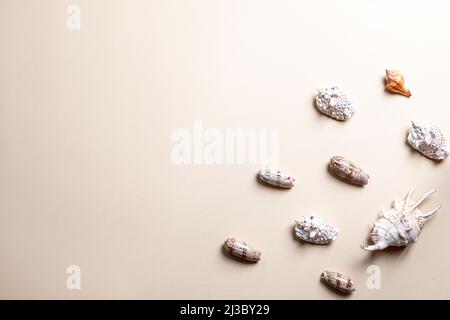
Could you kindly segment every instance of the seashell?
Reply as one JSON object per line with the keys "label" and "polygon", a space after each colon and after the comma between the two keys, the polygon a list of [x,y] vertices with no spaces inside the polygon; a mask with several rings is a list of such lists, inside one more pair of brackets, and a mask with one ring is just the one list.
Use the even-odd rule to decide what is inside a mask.
{"label": "seashell", "polygon": [[351,103],[343,92],[337,87],[331,87],[329,88],[319,89],[318,92],[319,92],[315,99],[317,108],[323,113],[328,116],[337,120],[341,120],[341,121],[349,119],[354,114],[355,110]]}
{"label": "seashell", "polygon": [[348,277],[337,272],[324,270],[321,275],[321,280],[328,285],[333,288],[343,293],[348,294],[349,294],[356,290],[355,287],[353,280],[352,280]]}
{"label": "seashell", "polygon": [[418,207],[436,190],[430,191],[417,201],[412,201],[412,196],[415,188],[412,188],[403,201],[399,202],[395,199],[393,206],[390,210],[386,211],[381,210],[381,214],[373,223],[373,227],[370,233],[370,239],[373,245],[361,246],[365,250],[371,251],[378,250],[382,250],[390,246],[406,246],[417,241],[420,233],[426,221],[436,213],[440,209],[440,205],[428,212],[421,212]]}
{"label": "seashell", "polygon": [[425,156],[431,159],[438,160],[442,160],[448,157],[450,153],[450,147],[447,142],[445,138],[437,126],[432,125],[425,123],[418,123],[412,121],[412,127],[410,128],[407,140],[410,145]]}
{"label": "seashell", "polygon": [[404,83],[404,77],[402,73],[398,70],[386,70],[385,83],[385,89],[388,91],[392,93],[397,93],[402,95],[406,97],[410,97],[412,95],[411,94],[410,90],[405,88]]}
{"label": "seashell", "polygon": [[311,215],[312,216],[303,216],[296,220],[295,233],[298,238],[304,241],[310,242],[316,244],[328,244],[337,238],[339,230],[338,228],[328,223],[320,217]]}
{"label": "seashell", "polygon": [[248,261],[255,262],[259,261],[261,256],[261,252],[249,245],[243,241],[237,240],[234,238],[229,238],[225,241],[224,246],[225,250],[232,255],[237,257]]}
{"label": "seashell", "polygon": [[295,179],[291,176],[284,172],[277,169],[272,168],[268,167],[265,167],[259,171],[259,178],[263,181],[272,185],[283,188],[292,188],[294,185]]}
{"label": "seashell", "polygon": [[365,172],[359,167],[351,161],[343,157],[339,156],[335,156],[330,159],[329,166],[330,169],[336,176],[349,183],[358,185],[363,186],[368,184],[369,175]]}

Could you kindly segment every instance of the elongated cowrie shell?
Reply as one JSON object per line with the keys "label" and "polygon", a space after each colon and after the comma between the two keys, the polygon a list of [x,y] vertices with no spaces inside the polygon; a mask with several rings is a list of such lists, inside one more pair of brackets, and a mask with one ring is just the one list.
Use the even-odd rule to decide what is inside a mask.
{"label": "elongated cowrie shell", "polygon": [[272,185],[283,188],[291,188],[294,186],[295,178],[286,173],[280,170],[269,167],[265,167],[260,170],[259,175],[260,180]]}
{"label": "elongated cowrie shell", "polygon": [[321,280],[328,285],[333,288],[343,293],[349,294],[356,290],[354,284],[353,280],[352,280],[348,277],[338,272],[330,271],[324,270],[321,275]]}
{"label": "elongated cowrie shell", "polygon": [[248,261],[255,262],[259,261],[261,256],[261,252],[250,245],[243,241],[237,240],[234,238],[229,238],[225,240],[224,246],[225,250],[230,254],[237,257]]}
{"label": "elongated cowrie shell", "polygon": [[368,184],[369,176],[366,172],[364,172],[361,168],[351,161],[341,156],[335,156],[330,159],[329,166],[330,170],[338,177],[344,181],[353,184],[363,186]]}

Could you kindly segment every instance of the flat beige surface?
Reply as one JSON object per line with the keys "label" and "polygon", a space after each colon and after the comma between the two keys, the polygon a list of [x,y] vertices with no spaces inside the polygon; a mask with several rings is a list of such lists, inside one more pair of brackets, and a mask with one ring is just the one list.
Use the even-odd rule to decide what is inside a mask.
{"label": "flat beige surface", "polygon": [[[264,1],[260,0],[50,1],[0,0],[0,298],[208,298],[330,299],[341,298],[319,283],[319,274],[326,267],[353,276],[358,290],[351,298],[450,298],[450,159],[438,165],[414,152],[404,143],[410,119],[432,121],[450,137],[450,105],[445,96],[450,89],[449,1]],[[298,185],[288,192],[259,185],[255,179],[259,165],[175,165],[171,159],[171,133],[180,127],[190,130],[196,119],[209,129],[264,128],[280,129],[280,166],[295,175]],[[359,244],[365,241],[371,222],[381,207],[388,208],[395,196],[402,197],[415,184],[418,196],[435,187],[439,190],[422,208],[426,210],[440,203],[444,208],[425,227],[418,242],[406,250],[383,252],[373,255],[361,250]],[[292,237],[293,219],[308,213],[320,214],[342,229],[337,242],[327,247],[303,245]],[[356,115],[344,124],[320,115],[311,105],[316,88],[336,84],[345,90],[358,107]],[[336,154],[345,155],[364,167],[372,176],[367,188],[354,188],[335,179],[326,170],[327,159]],[[263,258],[257,265],[241,264],[222,255],[221,242],[231,234],[254,244],[263,251]],[[410,99],[383,92],[384,69],[393,67],[402,69],[413,95]],[[66,7],[73,2],[81,7],[81,31],[66,29]],[[82,270],[81,291],[66,289],[66,267],[78,264]],[[369,290],[366,285],[368,265],[377,265],[381,271],[381,290]]]}

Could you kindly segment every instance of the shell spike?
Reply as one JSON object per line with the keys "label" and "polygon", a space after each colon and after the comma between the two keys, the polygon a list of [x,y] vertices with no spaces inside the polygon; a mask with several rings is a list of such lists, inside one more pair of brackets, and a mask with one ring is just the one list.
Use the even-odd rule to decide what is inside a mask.
{"label": "shell spike", "polygon": [[433,189],[427,193],[414,204],[413,209],[414,209],[420,206],[427,198],[431,196],[431,194],[435,193],[436,191],[437,190]]}
{"label": "shell spike", "polygon": [[362,245],[361,244],[362,249],[363,249],[367,251],[371,251],[382,250],[388,247],[388,244],[382,241],[380,241],[375,244],[366,246]]}
{"label": "shell spike", "polygon": [[405,198],[404,209],[405,209],[407,205],[411,200],[412,195],[413,195],[416,188],[415,185],[408,193],[406,197]]}
{"label": "shell spike", "polygon": [[394,198],[394,200],[393,205],[396,210],[400,210],[400,203],[397,198]]}
{"label": "shell spike", "polygon": [[431,217],[435,214],[436,214],[439,209],[441,209],[441,206],[440,205],[430,211],[422,214],[421,216],[426,219]]}

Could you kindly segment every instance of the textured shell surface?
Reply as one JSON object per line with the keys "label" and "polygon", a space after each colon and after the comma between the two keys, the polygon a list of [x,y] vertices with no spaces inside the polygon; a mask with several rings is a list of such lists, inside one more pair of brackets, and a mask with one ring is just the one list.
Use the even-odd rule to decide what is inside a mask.
{"label": "textured shell surface", "polygon": [[260,170],[259,174],[259,178],[263,181],[272,185],[283,188],[291,188],[293,187],[295,182],[295,178],[285,172],[281,171],[281,170],[269,167],[265,167]]}
{"label": "textured shell surface", "polygon": [[373,222],[373,226],[369,236],[372,245],[362,246],[363,249],[370,251],[382,250],[390,246],[395,246],[397,247],[406,246],[417,241],[420,233],[426,221],[435,214],[440,209],[440,205],[428,212],[422,212],[418,207],[436,190],[432,190],[416,201],[411,200],[415,188],[412,188],[403,201],[399,201],[395,200],[392,208],[386,211],[382,210],[377,219]]}
{"label": "textured shell surface", "polygon": [[338,272],[330,271],[326,270],[322,272],[321,276],[321,280],[328,285],[333,288],[343,293],[349,294],[356,290],[355,287],[353,280],[346,276]]}
{"label": "textured shell surface", "polygon": [[368,174],[353,162],[343,157],[339,156],[335,156],[330,159],[329,166],[330,170],[337,176],[343,180],[349,183],[358,185],[363,186],[368,184],[369,176]]}
{"label": "textured shell surface", "polygon": [[337,238],[339,232],[338,228],[328,223],[322,218],[319,216],[315,216],[311,215],[309,216],[303,216],[295,220],[296,224],[295,229],[295,233],[298,238],[304,241],[316,244],[328,244]]}
{"label": "textured shell surface", "polygon": [[255,262],[259,261],[261,257],[261,252],[245,242],[234,238],[229,238],[225,240],[224,246],[225,250],[230,254],[234,256],[248,261]]}
{"label": "textured shell surface", "polygon": [[438,160],[442,160],[448,157],[450,153],[450,148],[445,138],[440,130],[437,126],[426,123],[420,123],[412,121],[411,127],[408,134],[407,141],[413,148],[421,153],[425,156],[431,159]]}
{"label": "textured shell surface", "polygon": [[337,120],[346,120],[353,116],[355,110],[352,104],[344,93],[337,87],[331,87],[329,88],[323,88],[318,90],[318,94],[316,97],[316,105],[319,110],[326,115]]}
{"label": "textured shell surface", "polygon": [[404,82],[404,77],[402,73],[398,70],[386,70],[385,81],[385,89],[390,92],[400,94],[406,97],[410,97],[412,95],[411,94],[410,90],[405,87]]}

